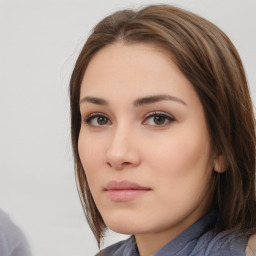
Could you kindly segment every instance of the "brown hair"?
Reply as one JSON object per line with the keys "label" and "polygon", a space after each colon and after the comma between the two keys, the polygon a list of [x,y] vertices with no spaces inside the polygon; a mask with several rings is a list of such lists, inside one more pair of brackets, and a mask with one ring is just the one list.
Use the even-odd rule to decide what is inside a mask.
{"label": "brown hair", "polygon": [[236,230],[248,234],[253,234],[256,229],[255,167],[255,123],[252,104],[243,67],[239,56],[235,48],[227,36],[212,23],[192,13],[167,5],[156,5],[146,7],[138,11],[128,10],[119,11],[107,17],[97,24],[84,46],[77,60],[70,82],[71,128],[77,184],[81,201],[89,224],[99,244],[106,228],[103,220],[93,200],[78,153],[78,140],[81,122],[79,106],[80,90],[81,83],[84,73],[89,62],[95,53],[107,45],[120,41],[126,43],[151,43],[170,53],[172,59],[195,88],[203,105],[211,137],[215,151],[224,157],[227,169],[222,173],[214,173],[215,184],[214,197],[212,205],[219,210],[218,230]]}

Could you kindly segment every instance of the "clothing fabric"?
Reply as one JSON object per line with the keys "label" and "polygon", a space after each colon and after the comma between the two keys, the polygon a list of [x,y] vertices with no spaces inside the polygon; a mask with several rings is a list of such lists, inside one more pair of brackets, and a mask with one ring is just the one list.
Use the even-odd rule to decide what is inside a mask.
{"label": "clothing fabric", "polygon": [[[246,247],[248,239],[246,236],[243,236],[236,233],[222,232],[216,235],[214,234],[213,229],[217,219],[217,211],[212,211],[210,212],[188,228],[178,236],[172,240],[159,250],[152,256],[218,256],[222,255],[229,256],[245,256]],[[120,242],[106,248],[96,255],[98,256],[139,256],[138,250],[134,236],[132,236],[128,239]]]}
{"label": "clothing fabric", "polygon": [[0,208],[0,256],[31,256],[31,251],[27,241],[24,235],[20,229],[13,223],[6,213],[4,213]]}

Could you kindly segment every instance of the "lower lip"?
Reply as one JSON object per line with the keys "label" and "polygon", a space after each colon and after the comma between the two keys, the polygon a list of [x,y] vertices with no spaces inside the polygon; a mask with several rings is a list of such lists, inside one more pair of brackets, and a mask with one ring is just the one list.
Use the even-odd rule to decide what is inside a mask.
{"label": "lower lip", "polygon": [[151,190],[131,190],[127,189],[129,190],[109,190],[105,191],[108,196],[112,201],[117,202],[123,202],[132,200],[150,191]]}

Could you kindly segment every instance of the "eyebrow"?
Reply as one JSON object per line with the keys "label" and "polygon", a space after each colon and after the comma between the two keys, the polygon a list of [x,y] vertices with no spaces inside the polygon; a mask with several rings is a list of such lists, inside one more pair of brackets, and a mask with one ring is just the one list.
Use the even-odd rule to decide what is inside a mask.
{"label": "eyebrow", "polygon": [[157,95],[151,96],[140,98],[134,101],[134,106],[139,106],[146,105],[154,103],[161,101],[168,100],[180,103],[184,105],[187,105],[184,101],[179,98],[178,98],[174,96],[163,94],[165,95]]}
{"label": "eyebrow", "polygon": [[[133,104],[136,108],[137,107],[154,103],[161,101],[168,100],[180,103],[187,106],[187,104],[182,100],[181,99],[174,96],[164,94],[162,95],[157,95],[149,96],[137,99],[133,102]],[[80,104],[85,102],[92,103],[97,105],[101,105],[108,106],[109,104],[105,99],[94,97],[89,96],[85,97],[80,100]]]}
{"label": "eyebrow", "polygon": [[85,97],[80,100],[80,104],[85,102],[92,103],[98,105],[108,105],[108,102],[105,100],[101,98],[99,98],[87,96],[88,97]]}

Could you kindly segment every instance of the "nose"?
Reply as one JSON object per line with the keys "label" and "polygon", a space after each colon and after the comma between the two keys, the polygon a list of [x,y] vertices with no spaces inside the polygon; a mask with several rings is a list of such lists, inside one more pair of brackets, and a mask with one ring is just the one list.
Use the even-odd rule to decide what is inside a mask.
{"label": "nose", "polygon": [[138,146],[134,133],[131,129],[121,128],[117,128],[113,133],[110,140],[109,145],[107,149],[105,157],[106,157],[106,164],[110,167],[116,170],[121,170],[138,166],[140,163],[140,157],[139,153]]}

